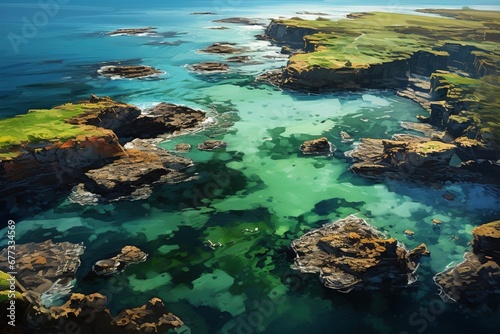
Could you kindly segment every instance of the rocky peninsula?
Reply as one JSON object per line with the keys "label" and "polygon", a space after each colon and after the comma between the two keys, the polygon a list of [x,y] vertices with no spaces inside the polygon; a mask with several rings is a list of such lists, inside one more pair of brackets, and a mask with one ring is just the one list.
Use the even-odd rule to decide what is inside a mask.
{"label": "rocky peninsula", "polygon": [[[409,98],[421,104],[429,113],[420,117],[420,121],[435,126],[435,131],[441,133],[432,138],[433,144],[416,144],[406,141],[404,150],[412,155],[421,156],[418,152],[423,145],[431,145],[439,150],[425,150],[425,159],[408,169],[407,176],[428,167],[424,160],[433,160],[433,165],[438,161],[444,179],[454,179],[457,174],[474,178],[474,172],[489,177],[488,182],[499,182],[500,132],[498,120],[500,116],[500,89],[498,83],[500,53],[498,49],[498,12],[465,9],[461,10],[435,10],[423,10],[423,12],[446,15],[450,18],[391,13],[356,13],[343,20],[333,21],[326,19],[306,20],[299,18],[273,20],[266,29],[265,37],[287,50],[294,49],[285,68],[261,75],[259,79],[289,89],[313,92],[324,91],[375,89],[393,89],[398,95]],[[352,170],[359,174],[371,177],[375,174],[384,175],[391,168],[382,168],[374,154],[391,160],[391,153],[387,151],[389,142],[393,151],[396,143],[381,139],[363,139],[355,155],[357,161]],[[453,169],[449,164],[452,152],[460,158],[458,163]],[[435,156],[446,152],[447,159]],[[389,165],[398,168],[399,164],[394,161]],[[359,161],[367,161],[361,168]],[[415,139],[427,142],[432,140]]]}
{"label": "rocky peninsula", "polygon": [[[0,196],[5,207],[15,207],[23,204],[18,194],[30,194],[28,207],[33,207],[33,203],[40,205],[48,201],[60,191],[68,191],[74,186],[76,202],[83,199],[93,202],[97,200],[110,200],[122,198],[145,198],[149,196],[151,187],[157,183],[173,183],[190,179],[188,169],[193,166],[193,162],[185,157],[181,157],[159,148],[155,144],[159,136],[178,134],[199,129],[206,117],[204,112],[186,107],[162,103],[144,113],[135,106],[115,101],[108,97],[99,97],[92,95],[90,99],[76,103],[70,103],[50,109],[33,110],[24,115],[0,121],[0,128],[10,135],[1,137],[0,148]],[[17,205],[7,205],[12,202]]]}

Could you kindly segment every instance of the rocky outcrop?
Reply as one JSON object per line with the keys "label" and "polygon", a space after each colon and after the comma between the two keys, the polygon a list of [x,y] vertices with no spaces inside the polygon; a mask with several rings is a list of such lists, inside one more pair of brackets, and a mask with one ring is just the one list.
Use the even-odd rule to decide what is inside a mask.
{"label": "rocky outcrop", "polygon": [[336,149],[334,145],[328,141],[329,140],[325,137],[320,138],[304,142],[299,148],[302,153],[306,155],[318,155],[331,156]]}
{"label": "rocky outcrop", "polygon": [[358,146],[352,151],[345,153],[356,161],[350,168],[354,173],[371,178],[382,178],[387,177],[401,179],[406,179],[410,174],[412,179],[433,180],[447,179],[451,170],[450,161],[456,149],[456,145],[430,140],[429,138],[413,136],[402,136],[393,138],[399,140],[367,139],[362,139]]}
{"label": "rocky outcrop", "polygon": [[178,143],[174,148],[176,152],[181,153],[187,153],[191,151],[192,146],[190,144],[186,143]]}
{"label": "rocky outcrop", "polygon": [[204,151],[211,151],[223,149],[227,147],[227,143],[219,140],[205,140],[204,142],[198,145],[198,149]]}
{"label": "rocky outcrop", "polygon": [[434,280],[441,290],[440,294],[443,300],[475,305],[487,302],[500,300],[500,221],[495,221],[475,228],[472,232],[473,235],[472,250],[464,254],[464,261],[436,275]]}
{"label": "rocky outcrop", "polygon": [[152,185],[162,183],[175,183],[189,179],[186,169],[193,166],[193,162],[189,159],[172,154],[151,144],[146,144],[147,148],[142,147],[141,149],[132,148],[126,150],[127,156],[117,160],[101,168],[91,170],[86,173],[85,189],[107,200],[128,199],[144,199],[150,196],[152,192]]}
{"label": "rocky outcrop", "polygon": [[48,309],[42,309],[30,319],[32,324],[37,326],[31,329],[36,333],[53,333],[64,332],[71,328],[77,328],[80,334],[86,334],[98,333],[121,334],[158,333],[165,333],[173,329],[178,328],[183,326],[183,322],[178,317],[167,311],[165,306],[159,298],[154,298],[142,307],[123,310],[118,315],[113,318],[109,310],[106,306],[107,298],[101,294],[97,293],[86,295],[74,293],[66,303],[60,306],[54,306]]}
{"label": "rocky outcrop", "polygon": [[202,111],[179,105],[162,102],[152,108],[145,110],[144,114],[137,118],[132,122],[128,123],[116,130],[117,135],[121,138],[128,140],[136,138],[144,139],[155,138],[162,135],[178,133],[182,133],[186,131],[199,129],[206,118],[206,113]]}
{"label": "rocky outcrop", "polygon": [[[58,300],[69,294],[74,285],[76,272],[80,265],[80,257],[83,253],[85,248],[82,244],[75,244],[68,242],[55,243],[50,240],[40,243],[16,244],[16,254],[21,255],[16,257],[16,283],[21,288],[22,292],[27,294],[27,299],[34,304],[49,307],[53,302]],[[8,248],[4,248],[0,253],[0,263],[7,263]]]}
{"label": "rocky outcrop", "polygon": [[164,72],[149,66],[137,65],[139,66],[104,66],[99,69],[98,73],[105,77],[109,77],[113,79],[122,78],[130,78],[128,79],[137,78],[142,78],[164,74]]}
{"label": "rocky outcrop", "polygon": [[171,313],[167,312],[164,303],[158,298],[153,298],[145,305],[139,308],[135,308],[122,311],[114,318],[112,324],[120,329],[120,333],[145,333],[149,332],[156,333],[163,333],[172,329],[178,328],[183,326],[183,321]]}
{"label": "rocky outcrop", "polygon": [[126,246],[122,248],[121,253],[111,258],[97,261],[91,269],[98,275],[110,275],[115,274],[126,269],[129,265],[146,261],[148,254],[142,251],[138,248],[134,246]]}
{"label": "rocky outcrop", "polygon": [[204,62],[200,63],[194,64],[191,67],[194,71],[203,73],[226,72],[229,70],[229,65],[223,63],[213,62]]}
{"label": "rocky outcrop", "polygon": [[204,49],[200,50],[200,52],[208,53],[221,54],[236,54],[245,51],[244,49],[235,47],[236,44],[232,43],[223,42],[221,43],[215,43],[211,45]]}
{"label": "rocky outcrop", "polygon": [[371,226],[365,220],[352,216],[337,221],[306,233],[300,238],[292,242],[291,246],[297,256],[293,268],[304,273],[318,273],[325,287],[346,293],[354,289],[359,290],[375,290],[379,289],[404,287],[416,281],[415,271],[417,266],[410,258],[410,254],[403,245],[393,238],[388,238]]}
{"label": "rocky outcrop", "polygon": [[129,36],[146,35],[156,34],[156,28],[154,27],[147,27],[143,28],[130,28],[118,29],[114,31],[107,33],[107,35],[112,36],[118,36],[125,35]]}

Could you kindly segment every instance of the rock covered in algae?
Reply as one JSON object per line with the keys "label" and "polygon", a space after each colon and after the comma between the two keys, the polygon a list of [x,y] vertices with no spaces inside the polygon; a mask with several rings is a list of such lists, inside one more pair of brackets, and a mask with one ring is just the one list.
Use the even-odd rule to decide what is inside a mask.
{"label": "rock covered in algae", "polygon": [[435,283],[440,287],[442,299],[446,301],[453,301],[468,304],[478,304],[494,300],[498,301],[500,297],[500,220],[476,227],[472,232],[473,236],[472,246],[472,250],[464,254],[464,261],[437,274],[434,278]]}
{"label": "rock covered in algae", "polygon": [[[294,269],[307,273],[319,273],[320,279],[327,288],[347,293],[354,289],[359,290],[376,290],[384,288],[404,287],[416,281],[416,263],[410,259],[410,254],[416,255],[410,252],[394,238],[388,238],[382,233],[371,226],[364,220],[353,216],[348,217],[329,224],[325,224],[321,228],[310,231],[297,240],[293,241],[291,246],[296,254]],[[419,256],[411,256],[415,259]]]}

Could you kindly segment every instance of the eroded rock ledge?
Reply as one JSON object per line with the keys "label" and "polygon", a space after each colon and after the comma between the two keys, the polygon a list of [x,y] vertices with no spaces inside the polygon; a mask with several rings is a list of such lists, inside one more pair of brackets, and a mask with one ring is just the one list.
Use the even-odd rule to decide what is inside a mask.
{"label": "eroded rock ledge", "polygon": [[472,232],[473,236],[472,245],[472,250],[464,254],[464,261],[438,274],[434,277],[434,281],[441,288],[441,296],[444,301],[451,301],[475,305],[482,303],[496,301],[497,304],[500,299],[500,221],[495,221],[475,228]]}
{"label": "eroded rock ledge", "polygon": [[394,238],[388,238],[371,226],[365,220],[352,216],[348,217],[309,232],[305,234],[300,238],[292,242],[291,246],[296,254],[294,268],[304,273],[319,273],[320,279],[326,287],[346,293],[354,289],[373,290],[388,288],[404,287],[414,282],[417,278],[415,274],[416,266],[415,260],[421,255],[425,254],[425,251],[408,252],[406,248]]}

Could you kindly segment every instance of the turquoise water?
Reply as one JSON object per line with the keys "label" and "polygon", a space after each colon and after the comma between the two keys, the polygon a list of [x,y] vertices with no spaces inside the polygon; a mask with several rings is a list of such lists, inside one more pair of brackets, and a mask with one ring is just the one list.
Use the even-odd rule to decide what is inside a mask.
{"label": "turquoise water", "polygon": [[[287,59],[276,57],[279,48],[253,38],[264,28],[226,24],[230,30],[212,30],[206,28],[221,25],[210,20],[231,16],[270,18],[315,8],[310,6],[247,8],[241,7],[221,8],[219,16],[191,16],[193,9],[83,12],[79,15],[57,17],[21,48],[17,56],[5,58],[1,80],[2,116],[6,117],[25,112],[29,108],[47,107],[88,97],[92,93],[108,96],[146,108],[164,100],[206,110],[212,120],[203,131],[174,138],[160,145],[171,150],[177,143],[186,142],[195,145],[210,137],[228,142],[227,152],[203,152],[196,149],[185,155],[196,162],[198,180],[173,186],[157,186],[151,199],[132,202],[118,202],[94,206],[81,206],[66,200],[50,209],[17,223],[18,243],[47,240],[81,242],[86,244],[75,292],[100,292],[108,296],[112,312],[142,304],[154,296],[162,298],[170,311],[182,318],[193,333],[296,333],[311,332],[368,333],[414,333],[463,332],[498,328],[498,305],[486,305],[473,312],[456,305],[442,305],[431,277],[451,262],[460,260],[469,246],[473,227],[500,217],[499,189],[477,184],[420,185],[415,183],[390,181],[376,184],[348,172],[349,162],[343,155],[362,137],[388,138],[395,133],[405,132],[400,125],[400,121],[414,121],[416,114],[426,114],[419,106],[388,91],[312,95],[280,90],[254,81],[255,76],[266,70],[283,66]],[[316,276],[300,275],[289,268],[294,259],[289,248],[290,242],[306,231],[350,214],[356,214],[412,248],[425,241],[433,255],[423,260],[418,271],[420,280],[405,291],[338,294],[323,288]],[[223,60],[223,56],[197,53],[196,50],[221,41],[237,43],[246,48],[256,63],[233,66],[228,74],[200,75],[189,72],[185,65],[208,60]],[[112,278],[95,278],[88,275],[94,262],[117,253],[125,245],[137,246],[150,254],[146,262],[132,266]],[[96,72],[103,62],[118,62],[155,66],[167,73],[159,78],[144,80],[110,80],[99,77]],[[303,141],[325,135],[338,148],[333,157],[303,157],[297,148]],[[155,26],[165,37],[107,37],[104,33],[118,28]],[[331,14],[335,18],[353,10],[348,7],[316,8]],[[356,139],[353,143],[341,143],[340,131],[346,131]],[[438,230],[431,225],[433,217],[444,222]],[[453,202],[442,199],[446,191],[455,194]],[[413,239],[403,235],[406,228],[415,231]],[[206,246],[208,240],[223,246],[215,249]],[[14,52],[4,43],[5,52]]]}

